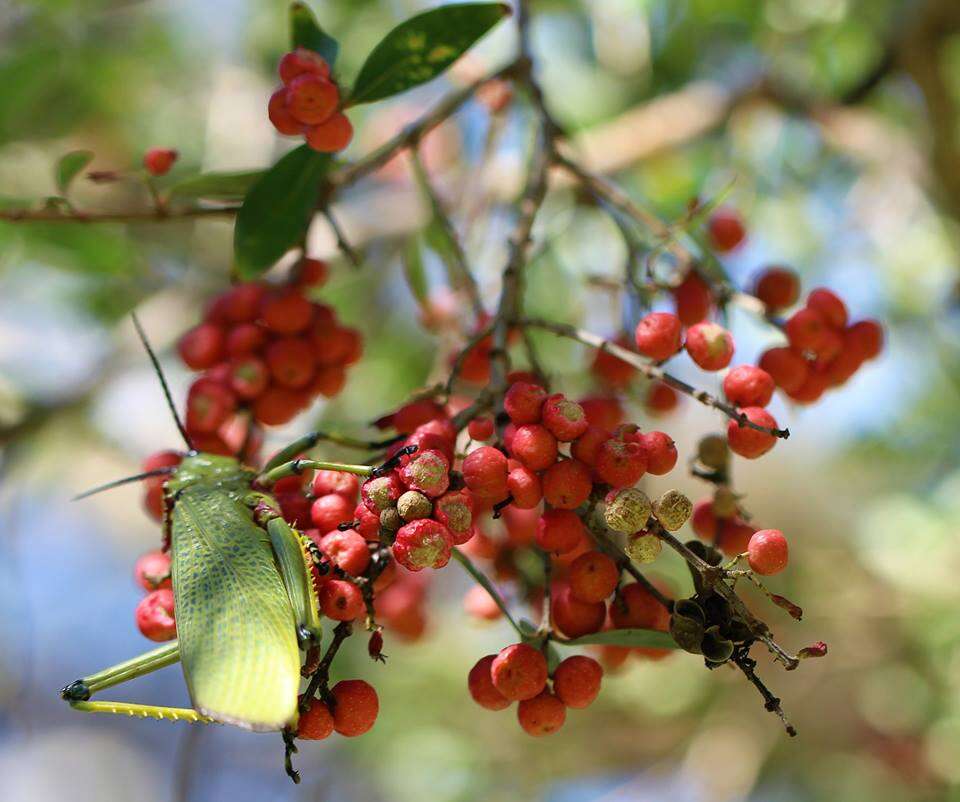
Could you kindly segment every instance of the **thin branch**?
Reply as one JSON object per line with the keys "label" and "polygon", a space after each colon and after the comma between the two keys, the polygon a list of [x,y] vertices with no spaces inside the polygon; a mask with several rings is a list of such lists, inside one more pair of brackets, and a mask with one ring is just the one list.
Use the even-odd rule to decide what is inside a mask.
{"label": "thin branch", "polygon": [[505,601],[491,581],[470,559],[461,549],[454,547],[451,554],[463,567],[472,578],[488,592],[508,621],[521,638],[525,637],[523,630],[512,616]]}
{"label": "thin branch", "polygon": [[448,263],[455,271],[459,280],[466,292],[476,319],[481,321],[485,313],[477,282],[469,266],[465,252],[453,223],[443,206],[442,202],[424,166],[418,150],[414,147],[410,152],[411,162],[415,176],[421,189],[429,202],[433,217],[445,235],[450,249]]}
{"label": "thin branch", "polygon": [[336,242],[338,247],[353,267],[357,268],[361,266],[362,260],[359,254],[346,237],[344,231],[335,217],[330,206],[328,205],[323,208],[323,214],[334,234]]}
{"label": "thin branch", "polygon": [[755,674],[756,661],[749,657],[749,647],[736,650],[731,660],[743,673],[750,682],[757,688],[764,700],[765,709],[776,714],[782,722],[788,735],[793,738],[797,735],[797,731],[787,718],[781,706],[780,701]]}
{"label": "thin branch", "polygon": [[745,414],[729,404],[667,373],[659,366],[646,360],[641,356],[599,335],[568,324],[533,318],[525,318],[520,321],[522,325],[536,327],[606,352],[635,368],[650,379],[660,381],[706,405],[722,412],[741,426],[763,432],[784,439],[789,437],[789,430],[766,427],[753,422]]}

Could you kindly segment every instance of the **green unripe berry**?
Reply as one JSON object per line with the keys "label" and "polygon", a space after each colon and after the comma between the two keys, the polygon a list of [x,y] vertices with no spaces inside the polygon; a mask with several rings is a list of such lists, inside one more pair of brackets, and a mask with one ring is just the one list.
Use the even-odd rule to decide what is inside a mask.
{"label": "green unripe berry", "polygon": [[698,460],[704,465],[715,470],[721,470],[726,467],[729,457],[729,452],[726,437],[719,434],[711,434],[702,438],[698,445]]}
{"label": "green unripe berry", "polygon": [[380,512],[380,524],[382,528],[390,532],[397,532],[404,523],[396,507],[390,507]]}
{"label": "green unripe berry", "polygon": [[679,530],[691,515],[693,506],[691,500],[685,495],[676,489],[667,491],[653,503],[653,513],[664,529],[672,532]]}
{"label": "green unripe berry", "polygon": [[397,501],[397,510],[401,518],[406,522],[418,519],[429,518],[433,510],[433,506],[429,498],[420,492],[411,490],[403,493]]}
{"label": "green unripe berry", "polygon": [[605,501],[604,520],[607,527],[614,531],[625,533],[630,533],[643,529],[646,525],[652,510],[650,499],[643,491],[635,488],[627,488],[612,491],[607,495]]}
{"label": "green unripe berry", "polygon": [[636,563],[643,564],[654,562],[662,550],[662,541],[655,535],[642,530],[629,535],[624,549],[627,555]]}

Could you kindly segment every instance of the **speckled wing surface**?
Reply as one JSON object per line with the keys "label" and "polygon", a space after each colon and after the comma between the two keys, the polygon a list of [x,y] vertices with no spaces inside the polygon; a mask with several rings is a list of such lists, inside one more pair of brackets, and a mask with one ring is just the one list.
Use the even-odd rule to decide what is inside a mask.
{"label": "speckled wing surface", "polygon": [[181,491],[174,507],[172,533],[172,574],[181,665],[195,710],[216,720],[254,730],[277,730],[296,720],[300,665],[293,610],[274,561],[267,532],[255,525],[237,496],[224,488],[194,485]]}

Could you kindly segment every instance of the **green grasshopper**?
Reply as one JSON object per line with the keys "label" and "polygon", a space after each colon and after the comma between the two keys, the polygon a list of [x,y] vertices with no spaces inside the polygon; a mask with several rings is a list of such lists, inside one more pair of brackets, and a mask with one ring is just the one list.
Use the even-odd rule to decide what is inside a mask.
{"label": "green grasshopper", "polygon": [[[308,467],[328,467],[365,475],[377,472],[375,468],[290,459],[321,436],[315,433],[286,447],[269,462],[263,474],[242,464],[241,459],[190,451],[179,466],[123,479],[81,494],[78,498],[149,476],[166,473],[164,527],[170,542],[178,640],[73,682],[60,695],[76,710],[157,719],[228,723],[254,731],[296,731],[301,665],[299,650],[320,646],[321,621],[312,571],[318,556],[314,544],[287,524],[279,514],[279,505],[262,486]],[[180,661],[193,708],[180,708],[109,701],[90,701],[93,694]],[[189,448],[189,438],[175,410],[167,383],[136,317],[134,323],[156,371],[176,423]]]}

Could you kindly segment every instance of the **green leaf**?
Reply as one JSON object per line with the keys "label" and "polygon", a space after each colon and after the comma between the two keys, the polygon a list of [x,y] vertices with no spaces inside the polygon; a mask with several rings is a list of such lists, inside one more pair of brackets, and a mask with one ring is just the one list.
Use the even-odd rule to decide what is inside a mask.
{"label": "green leaf", "polygon": [[419,237],[409,240],[402,254],[402,260],[404,275],[412,294],[419,304],[425,304],[428,297],[428,283],[423,261],[422,244]]}
{"label": "green leaf", "polygon": [[560,642],[560,645],[569,646],[594,645],[611,645],[629,647],[646,647],[672,649],[678,648],[670,634],[654,630],[634,628],[635,629],[612,629]]}
{"label": "green leaf", "polygon": [[57,187],[62,194],[66,194],[70,185],[75,178],[85,167],[91,163],[94,157],[94,152],[87,150],[80,150],[67,153],[60,158],[56,166],[55,174]]}
{"label": "green leaf", "polygon": [[170,199],[206,199],[224,201],[234,201],[243,199],[252,186],[265,174],[263,170],[202,173],[183,179],[170,189]]}
{"label": "green leaf", "polygon": [[234,249],[236,269],[241,278],[252,279],[264,272],[290,249],[300,243],[314,214],[320,192],[321,183],[332,162],[330,155],[317,152],[304,145],[287,154],[261,176],[250,189],[237,216],[234,234]]}
{"label": "green leaf", "polygon": [[290,7],[290,21],[291,43],[293,48],[302,47],[319,53],[332,69],[337,58],[339,50],[339,43],[322,29],[318,23],[315,15],[307,4],[300,2],[293,2]]}
{"label": "green leaf", "polygon": [[402,23],[387,34],[368,56],[357,77],[345,106],[376,101],[402,92],[431,80],[443,72],[499,21],[510,13],[510,7],[501,3],[466,3],[443,6],[417,15]]}

